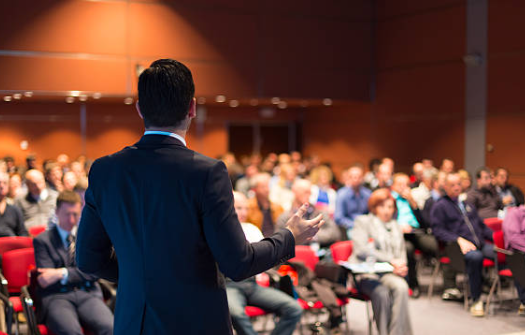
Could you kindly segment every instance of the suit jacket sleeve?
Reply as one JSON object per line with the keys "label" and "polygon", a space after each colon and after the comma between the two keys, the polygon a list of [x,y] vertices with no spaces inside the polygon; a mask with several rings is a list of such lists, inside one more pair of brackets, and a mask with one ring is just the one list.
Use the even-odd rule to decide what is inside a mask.
{"label": "suit jacket sleeve", "polygon": [[218,162],[209,170],[202,201],[202,220],[205,237],[208,245],[221,271],[228,277],[237,281],[247,278],[264,271],[294,256],[294,241],[293,234],[287,229],[281,229],[271,236],[259,242],[250,244],[246,240],[233,206],[233,198],[232,187],[224,163]]}
{"label": "suit jacket sleeve", "polygon": [[[83,272],[94,274],[102,278],[112,281],[118,281],[118,264],[112,248],[112,243],[107,234],[97,210],[97,206],[91,189],[89,186],[85,194],[85,204],[78,230],[76,245],[76,259],[77,265]],[[89,185],[94,185],[95,164],[91,168]]]}

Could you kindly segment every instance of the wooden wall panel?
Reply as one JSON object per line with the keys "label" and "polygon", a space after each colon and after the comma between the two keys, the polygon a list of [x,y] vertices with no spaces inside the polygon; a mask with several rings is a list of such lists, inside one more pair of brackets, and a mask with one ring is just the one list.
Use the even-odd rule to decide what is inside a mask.
{"label": "wooden wall panel", "polygon": [[523,37],[525,30],[525,22],[523,18],[525,15],[525,2],[518,0],[499,0],[497,1],[489,1],[489,18],[488,31],[489,53],[494,54],[517,51],[523,51],[525,48],[525,40]]}
{"label": "wooden wall panel", "polygon": [[433,11],[429,11],[418,15],[404,16],[378,22],[377,35],[377,67],[381,69],[403,66],[410,67],[420,64],[446,62],[454,61],[463,57],[466,38],[465,6],[455,6]]}
{"label": "wooden wall panel", "polygon": [[126,62],[115,60],[93,60],[73,59],[22,57],[0,56],[0,90],[52,91],[61,92],[74,90],[81,91],[103,92],[107,94],[125,94],[128,75]]}
{"label": "wooden wall panel", "polygon": [[100,55],[117,55],[124,56],[126,52],[126,2],[60,1],[53,1],[49,0],[41,1],[22,0],[13,2],[0,1],[0,49],[15,50],[22,50],[36,52],[47,52],[86,53]]}
{"label": "wooden wall panel", "polygon": [[413,15],[424,12],[431,12],[446,8],[465,4],[465,0],[428,0],[424,1],[416,0],[399,0],[395,1],[387,0],[377,0],[377,14],[380,19],[389,18],[397,16],[404,16]]}

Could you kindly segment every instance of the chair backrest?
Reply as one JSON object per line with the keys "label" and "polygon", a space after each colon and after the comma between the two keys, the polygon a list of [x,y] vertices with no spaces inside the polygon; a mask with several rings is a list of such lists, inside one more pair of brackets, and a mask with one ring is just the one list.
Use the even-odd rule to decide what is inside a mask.
{"label": "chair backrest", "polygon": [[[505,249],[504,238],[503,231],[499,230],[501,231],[496,231],[493,233],[493,237],[494,245],[499,248],[504,249]],[[505,253],[497,252],[497,256],[498,264],[501,265],[506,263],[506,257]]]}
{"label": "chair backrest", "polygon": [[35,237],[42,233],[43,232],[47,229],[47,225],[35,225],[37,226],[33,226],[28,229],[29,234],[33,237]]}
{"label": "chair backrest", "polygon": [[8,291],[11,293],[18,293],[22,287],[29,284],[29,279],[28,272],[36,267],[33,248],[25,248],[8,251],[4,253],[2,260],[3,273],[8,282]]}
{"label": "chair backrest", "polygon": [[521,252],[514,250],[514,254],[506,256],[506,261],[511,271],[513,276],[520,285],[521,287],[525,287],[525,254]]}
{"label": "chair backrest", "polygon": [[331,254],[332,252],[332,257],[334,262],[337,263],[340,261],[347,261],[351,254],[352,254],[353,248],[353,242],[351,241],[342,241],[334,243],[330,246]]}
{"label": "chair backrest", "polygon": [[33,246],[33,240],[31,237],[21,236],[14,236],[10,237],[0,237],[0,255],[2,255],[6,252],[12,250],[26,248],[32,248]]}
{"label": "chair backrest", "polygon": [[458,243],[457,242],[454,242],[450,243],[445,246],[445,250],[446,254],[450,260],[450,264],[452,268],[456,271],[460,273],[464,273],[465,271],[465,263],[464,256]]}
{"label": "chair backrest", "polygon": [[315,267],[319,260],[318,256],[316,254],[313,249],[308,246],[302,245],[297,245],[295,248],[295,257],[289,260],[290,262],[299,261],[297,262],[302,262],[309,268],[313,271],[315,271]]}
{"label": "chair backrest", "polygon": [[488,227],[495,232],[497,231],[501,231],[502,229],[502,224],[503,220],[496,217],[494,218],[490,218],[484,219],[484,224]]}

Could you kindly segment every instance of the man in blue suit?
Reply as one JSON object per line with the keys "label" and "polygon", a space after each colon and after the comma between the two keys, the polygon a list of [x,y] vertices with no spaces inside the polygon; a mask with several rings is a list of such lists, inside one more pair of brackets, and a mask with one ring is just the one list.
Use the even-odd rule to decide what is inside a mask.
{"label": "man in blue suit", "polygon": [[41,299],[41,309],[38,316],[55,335],[78,335],[83,334],[81,325],[99,335],[111,335],[113,331],[113,314],[103,301],[100,287],[97,282],[98,278],[92,275],[85,274],[76,267],[74,256],[74,237],[72,233],[78,222],[81,211],[81,198],[75,191],[63,191],[58,195],[56,213],[58,220],[58,224],[34,238],[35,259],[38,271],[38,294]]}
{"label": "man in blue suit", "polygon": [[224,164],[186,148],[185,136],[192,118],[196,115],[193,78],[189,69],[181,63],[170,59],[154,61],[139,77],[137,110],[144,121],[146,131],[140,141],[114,154],[98,159],[92,166],[77,241],[77,261],[81,270],[112,280],[118,280],[118,291],[115,315],[115,335],[156,334],[233,334],[227,303],[223,274],[236,281],[250,277],[294,256],[295,243],[301,243],[315,235],[322,224],[321,217],[303,221],[302,216],[306,209],[306,204],[290,220],[286,228],[259,242],[251,244],[247,242],[233,207],[232,187]]}

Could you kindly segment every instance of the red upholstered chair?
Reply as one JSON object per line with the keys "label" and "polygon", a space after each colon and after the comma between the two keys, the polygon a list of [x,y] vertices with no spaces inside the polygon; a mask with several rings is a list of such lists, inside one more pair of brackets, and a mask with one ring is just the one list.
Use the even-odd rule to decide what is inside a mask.
{"label": "red upholstered chair", "polygon": [[0,237],[0,255],[2,255],[6,252],[11,250],[25,248],[32,248],[33,246],[33,240],[31,237],[19,236],[15,236],[11,237]]}
{"label": "red upholstered chair", "polygon": [[506,254],[511,252],[506,250],[505,251],[505,247],[503,231],[500,230],[493,233],[493,237],[495,249],[497,255],[498,271],[497,276],[495,277],[488,295],[486,303],[486,309],[488,310],[493,296],[497,287],[498,293],[501,288],[501,277],[505,277],[510,278],[514,276],[510,268],[506,268],[507,258]]}
{"label": "red upholstered chair", "polygon": [[8,293],[10,302],[13,304],[13,308],[15,315],[15,324],[18,333],[18,314],[24,310],[19,296],[21,292],[21,288],[29,283],[29,278],[28,273],[30,270],[35,268],[35,264],[34,249],[32,248],[25,248],[12,250],[5,252],[2,256],[2,268],[5,281],[2,282],[3,291]]}
{"label": "red upholstered chair", "polygon": [[[353,241],[341,241],[333,244],[330,247],[333,259],[336,264],[347,261],[351,255],[353,251]],[[368,323],[368,333],[372,335],[373,313],[369,312],[372,310],[371,302],[369,297],[359,292],[355,286],[348,287],[350,298],[362,301],[366,303],[366,308]]]}
{"label": "red upholstered chair", "polygon": [[38,226],[33,226],[28,229],[29,234],[33,237],[35,237],[39,235],[39,234],[43,232],[47,229],[47,225],[36,225]]}
{"label": "red upholstered chair", "polygon": [[484,219],[484,224],[488,227],[495,232],[497,231],[501,231],[502,229],[502,224],[503,220],[496,217],[497,218],[490,218]]}

